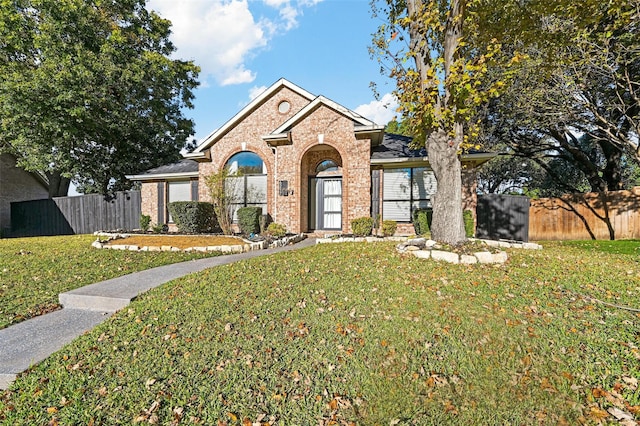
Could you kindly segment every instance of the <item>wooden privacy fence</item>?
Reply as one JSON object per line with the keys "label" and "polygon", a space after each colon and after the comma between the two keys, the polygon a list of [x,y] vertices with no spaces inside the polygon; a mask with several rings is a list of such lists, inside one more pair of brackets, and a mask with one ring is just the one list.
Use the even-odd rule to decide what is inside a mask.
{"label": "wooden privacy fence", "polygon": [[629,191],[614,191],[603,193],[596,193],[576,194],[555,198],[532,199],[529,216],[529,238],[536,241],[545,240],[577,240],[600,239],[635,239],[640,238],[640,187],[636,187]]}
{"label": "wooden privacy fence", "polygon": [[101,230],[111,230],[120,229],[131,230],[139,227],[139,223],[141,212],[141,198],[140,191],[115,192],[113,198],[106,199],[103,195],[93,194],[71,197],[64,197],[11,203],[11,236],[33,236],[56,235],[85,234]]}

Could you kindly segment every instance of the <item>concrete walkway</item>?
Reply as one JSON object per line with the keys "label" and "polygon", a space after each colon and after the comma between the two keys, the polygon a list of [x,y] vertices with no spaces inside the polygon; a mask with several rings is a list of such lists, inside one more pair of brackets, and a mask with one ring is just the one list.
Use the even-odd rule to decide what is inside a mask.
{"label": "concrete walkway", "polygon": [[315,244],[315,239],[308,238],[298,243],[283,247],[208,258],[167,265],[131,274],[86,286],[58,295],[63,309],[28,320],[0,330],[0,390],[5,389],[14,381],[17,375],[45,359],[79,336],[106,320],[116,311],[128,305],[134,298],[150,289],[180,277],[209,268],[238,261],[311,246]]}

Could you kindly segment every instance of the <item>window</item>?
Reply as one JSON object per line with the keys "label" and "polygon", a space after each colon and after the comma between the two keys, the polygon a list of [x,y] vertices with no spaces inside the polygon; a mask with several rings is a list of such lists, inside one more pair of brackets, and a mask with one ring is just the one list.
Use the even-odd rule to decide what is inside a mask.
{"label": "window", "polygon": [[436,191],[436,181],[432,170],[425,168],[404,168],[402,169],[388,169],[384,170],[383,179],[383,220],[394,220],[400,222],[410,222],[413,211],[417,209],[431,208],[431,197]]}
{"label": "window", "polygon": [[[168,181],[167,196],[167,211],[169,203],[179,201],[191,201],[191,181]],[[169,212],[167,212],[168,218],[169,223],[174,223],[172,219]]]}
{"label": "window", "polygon": [[289,112],[291,106],[289,102],[287,101],[283,101],[279,103],[278,107],[278,111],[283,114]]}
{"label": "window", "polygon": [[233,221],[237,222],[237,210],[242,207],[251,206],[255,206],[262,207],[263,214],[266,213],[267,199],[267,179],[266,166],[260,157],[256,154],[252,152],[241,152],[232,156],[227,163],[226,167],[232,176],[228,178],[225,183],[227,193],[231,194],[232,201],[231,205],[233,213]]}
{"label": "window", "polygon": [[324,160],[317,165],[316,170],[316,174],[320,174],[323,172],[336,172],[339,170],[339,166],[332,160]]}

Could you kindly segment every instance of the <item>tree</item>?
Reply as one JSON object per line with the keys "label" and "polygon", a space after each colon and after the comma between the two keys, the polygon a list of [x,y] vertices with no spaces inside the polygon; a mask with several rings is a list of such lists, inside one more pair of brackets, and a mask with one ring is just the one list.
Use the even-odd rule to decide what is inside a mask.
{"label": "tree", "polygon": [[[497,27],[496,22],[504,23],[515,10],[509,2],[491,6],[475,0],[388,0],[372,4],[374,16],[385,15],[385,22],[374,36],[371,53],[377,56],[383,65],[383,71],[396,80],[397,87],[394,93],[398,100],[405,121],[415,136],[414,144],[426,146],[430,163],[439,187],[433,198],[433,217],[431,231],[434,239],[451,244],[457,244],[465,241],[465,234],[462,207],[462,191],[460,153],[471,144],[475,131],[472,121],[478,107],[497,94],[504,83],[502,77],[490,82],[488,70],[492,67],[506,67],[519,56],[507,57],[502,55],[501,45],[488,28]],[[495,15],[496,7],[501,8],[502,15]],[[501,16],[497,22],[495,16]]]}
{"label": "tree", "polygon": [[[638,141],[640,102],[640,33],[637,26],[640,21],[640,3],[636,1],[591,2],[587,0],[579,9],[567,4],[538,9],[536,18],[531,20],[533,28],[537,28],[537,36],[529,38],[526,45],[527,59],[523,62],[511,85],[499,99],[492,102],[484,122],[484,127],[489,143],[509,144],[514,155],[532,160],[545,169],[559,190],[565,192],[618,190],[627,187],[630,181],[630,168],[635,169],[640,159]],[[576,179],[567,179],[569,171]]]}
{"label": "tree", "polygon": [[50,184],[50,196],[66,195],[70,179],[78,180],[80,191],[106,194],[116,190],[128,189],[132,184],[124,177],[178,159],[188,137],[193,131],[193,121],[184,118],[182,109],[192,107],[193,94],[199,69],[193,63],[168,58],[175,49],[168,39],[170,32],[170,22],[145,9],[145,0],[128,0],[108,2],[97,0],[0,0],[0,144],[0,148],[17,156],[19,166],[27,170],[45,172]]}

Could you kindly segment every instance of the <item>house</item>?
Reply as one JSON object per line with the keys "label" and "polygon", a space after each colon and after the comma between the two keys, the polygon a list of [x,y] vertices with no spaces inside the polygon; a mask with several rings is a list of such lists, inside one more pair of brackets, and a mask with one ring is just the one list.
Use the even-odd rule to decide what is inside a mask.
{"label": "house", "polygon": [[[242,172],[230,182],[234,192],[235,207],[258,206],[276,222],[284,224],[289,232],[349,233],[351,220],[365,215],[399,222],[399,232],[411,233],[411,209],[430,207],[430,199],[436,188],[426,151],[409,149],[410,138],[385,133],[384,126],[375,123],[323,96],[317,96],[282,78],[252,101],[221,127],[205,138],[195,150],[176,163],[156,168],[127,178],[141,183],[142,212],[151,216],[153,223],[171,223],[166,206],[172,201],[209,200],[204,177],[227,166],[231,172]],[[475,210],[476,198],[476,167],[494,155],[485,153],[463,155],[464,208]]]}
{"label": "house", "polygon": [[0,154],[0,237],[8,235],[11,229],[11,202],[14,202],[48,198],[49,194],[48,189],[48,185],[45,178],[39,174],[28,172],[20,168],[16,167],[16,160],[14,156],[8,153]]}

